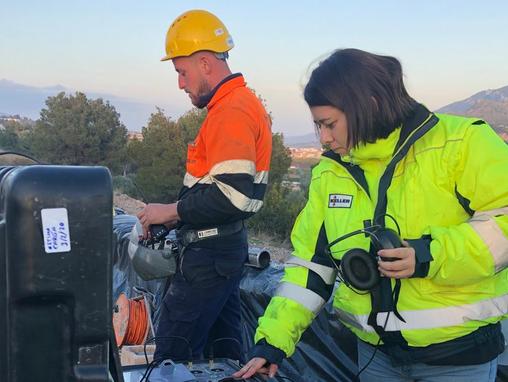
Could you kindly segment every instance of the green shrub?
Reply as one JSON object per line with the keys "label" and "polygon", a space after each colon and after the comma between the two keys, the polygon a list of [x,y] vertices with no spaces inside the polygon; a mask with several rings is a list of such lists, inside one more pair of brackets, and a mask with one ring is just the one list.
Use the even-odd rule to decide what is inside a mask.
{"label": "green shrub", "polygon": [[141,194],[133,179],[133,176],[127,175],[129,176],[123,176],[119,175],[113,177],[112,182],[114,191],[124,194],[136,199],[143,199]]}
{"label": "green shrub", "polygon": [[264,206],[258,213],[248,220],[248,227],[255,232],[262,232],[276,236],[280,241],[288,241],[294,223],[299,213],[303,208],[306,202],[306,198],[303,192],[299,192],[291,191],[282,186],[269,188],[264,200]]}

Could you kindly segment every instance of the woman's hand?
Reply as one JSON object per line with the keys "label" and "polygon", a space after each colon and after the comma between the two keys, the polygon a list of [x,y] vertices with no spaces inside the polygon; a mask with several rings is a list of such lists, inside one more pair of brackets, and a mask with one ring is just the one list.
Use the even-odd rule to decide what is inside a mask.
{"label": "woman's hand", "polygon": [[414,248],[408,246],[408,242],[402,241],[404,247],[392,249],[384,249],[377,252],[381,259],[378,262],[378,269],[382,276],[399,279],[411,277],[415,272],[416,260],[416,256]]}
{"label": "woman's hand", "polygon": [[267,364],[267,359],[259,357],[254,357],[238,371],[232,375],[235,378],[242,378],[246,379],[252,376],[257,373],[268,375],[268,377],[273,378],[278,370],[278,365],[274,364]]}

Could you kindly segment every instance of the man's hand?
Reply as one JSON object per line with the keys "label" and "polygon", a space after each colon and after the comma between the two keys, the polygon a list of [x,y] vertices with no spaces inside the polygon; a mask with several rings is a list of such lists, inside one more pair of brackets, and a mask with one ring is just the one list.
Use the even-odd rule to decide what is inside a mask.
{"label": "man's hand", "polygon": [[414,248],[408,246],[407,242],[403,241],[404,247],[392,249],[379,250],[377,254],[382,258],[378,262],[378,268],[382,276],[399,279],[411,277],[415,272],[416,256]]}
{"label": "man's hand", "polygon": [[157,204],[159,203],[147,204],[137,215],[143,229],[143,239],[147,239],[149,235],[149,226],[153,224],[164,224],[168,228],[174,227],[179,220],[177,209],[177,202],[170,204]]}
{"label": "man's hand", "polygon": [[257,373],[268,375],[268,377],[273,378],[278,370],[278,365],[274,364],[270,364],[266,366],[267,360],[264,358],[258,357],[254,357],[238,371],[232,375],[235,378],[242,378],[246,379],[252,376]]}

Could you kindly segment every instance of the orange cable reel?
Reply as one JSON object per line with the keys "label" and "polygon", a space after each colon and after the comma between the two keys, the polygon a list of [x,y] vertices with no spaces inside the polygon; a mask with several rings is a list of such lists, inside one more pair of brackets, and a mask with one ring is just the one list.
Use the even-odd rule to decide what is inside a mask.
{"label": "orange cable reel", "polygon": [[140,296],[129,299],[127,297],[124,293],[120,293],[113,310],[113,325],[116,341],[119,348],[125,345],[141,345],[145,343],[150,329],[150,319],[144,296]]}

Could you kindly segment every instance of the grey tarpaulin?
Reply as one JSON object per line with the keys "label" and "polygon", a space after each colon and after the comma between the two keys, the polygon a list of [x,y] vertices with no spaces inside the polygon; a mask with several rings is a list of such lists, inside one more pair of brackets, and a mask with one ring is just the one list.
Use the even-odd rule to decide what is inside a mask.
{"label": "grey tarpaulin", "polygon": [[140,294],[133,288],[138,288],[148,291],[153,297],[153,307],[155,311],[152,315],[152,319],[156,322],[158,316],[157,311],[163,296],[165,280],[156,280],[146,281],[140,278],[133,269],[128,252],[129,237],[132,229],[137,220],[135,216],[123,214],[114,216],[113,221],[114,242],[113,249],[113,303],[115,303],[120,293],[124,293],[130,298]]}
{"label": "grey tarpaulin", "polygon": [[[283,362],[280,368],[281,374],[290,378],[295,382],[336,381],[352,381],[357,370],[356,363],[356,340],[353,334],[342,325],[334,316],[330,300],[323,310],[303,335],[293,356]],[[113,218],[114,230],[113,302],[122,292],[131,297],[137,294],[132,287],[141,287],[154,295],[155,311],[153,315],[154,322],[158,316],[158,308],[162,299],[166,280],[143,281],[135,272],[130,264],[130,259],[127,250],[130,232],[136,221],[136,217],[129,215],[118,215]],[[253,343],[253,337],[258,317],[262,315],[283,274],[283,265],[273,263],[268,268],[261,270],[246,266],[240,286],[242,305],[243,335],[246,354]],[[499,366],[497,382],[508,382],[508,366]]]}

